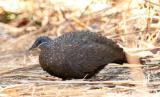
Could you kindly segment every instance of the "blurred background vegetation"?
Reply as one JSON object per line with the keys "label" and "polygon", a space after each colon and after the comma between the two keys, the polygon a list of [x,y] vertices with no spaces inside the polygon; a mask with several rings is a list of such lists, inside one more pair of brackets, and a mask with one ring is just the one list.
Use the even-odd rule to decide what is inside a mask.
{"label": "blurred background vegetation", "polygon": [[[22,42],[19,43],[15,42],[10,44],[14,49],[16,45],[16,50],[21,51],[25,48],[26,49],[31,41],[38,35],[42,35],[59,36],[64,33],[73,31],[78,30],[88,30],[96,32],[99,32],[121,44],[123,47],[132,48],[152,48],[158,45],[159,37],[159,28],[160,24],[159,22],[160,16],[159,18],[159,13],[160,7],[159,9],[160,0],[152,0],[152,3],[148,0],[89,0],[46,0],[48,1],[42,0],[1,0],[0,3],[0,34],[2,38],[0,41],[0,43],[4,44],[8,44],[10,39],[14,39]],[[4,47],[7,48],[3,45],[0,49]]]}

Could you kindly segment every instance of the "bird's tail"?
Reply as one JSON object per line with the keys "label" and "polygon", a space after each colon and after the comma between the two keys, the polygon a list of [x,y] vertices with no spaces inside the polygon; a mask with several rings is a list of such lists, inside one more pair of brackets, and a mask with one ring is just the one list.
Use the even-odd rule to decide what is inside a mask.
{"label": "bird's tail", "polygon": [[113,62],[115,63],[123,65],[121,64],[125,63],[129,63],[127,61],[127,58],[125,52],[123,52],[122,57],[119,59],[115,61]]}

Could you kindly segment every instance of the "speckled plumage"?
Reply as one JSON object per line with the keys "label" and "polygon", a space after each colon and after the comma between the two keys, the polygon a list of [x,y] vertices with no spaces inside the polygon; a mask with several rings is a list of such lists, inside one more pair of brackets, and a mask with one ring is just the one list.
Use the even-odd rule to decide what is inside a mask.
{"label": "speckled plumage", "polygon": [[93,76],[102,69],[109,63],[121,63],[126,62],[125,54],[124,53],[122,48],[121,48],[115,43],[111,40],[99,34],[87,31],[78,31],[76,32],[66,33],[59,37],[53,40],[45,36],[39,37],[35,42],[31,48],[32,49],[37,47],[38,46],[41,50],[39,57],[39,61],[42,68],[50,74],[61,78],[64,79],[70,79],[74,78],[76,79],[89,78]]}

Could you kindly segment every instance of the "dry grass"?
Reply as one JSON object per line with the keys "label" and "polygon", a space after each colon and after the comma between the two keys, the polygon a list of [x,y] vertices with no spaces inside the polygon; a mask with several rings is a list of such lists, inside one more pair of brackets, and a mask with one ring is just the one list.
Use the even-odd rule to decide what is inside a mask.
{"label": "dry grass", "polygon": [[[21,0],[15,0],[16,4],[22,5],[24,6],[20,6],[16,9],[17,6],[12,6],[8,7],[4,5],[8,4],[8,5],[12,2],[4,3],[3,0],[0,3],[0,21],[3,21],[8,16],[15,16],[17,17],[6,23],[2,22],[0,24],[0,97],[31,97],[29,96],[36,97],[123,97],[136,97],[140,96],[145,97],[156,97],[160,96],[159,90],[160,84],[159,69],[160,65],[135,65],[127,64],[119,66],[120,65],[111,65],[107,67],[101,73],[97,75],[98,79],[94,78],[90,80],[80,80],[62,81],[58,78],[52,77],[45,72],[39,67],[37,57],[37,53],[35,50],[30,56],[27,51],[27,50],[36,37],[42,35],[49,35],[55,37],[62,35],[63,33],[78,30],[88,30],[97,32],[102,34],[107,37],[112,39],[123,47],[126,51],[136,49],[136,51],[140,52],[148,50],[159,47],[159,39],[160,16],[159,12],[160,8],[160,0],[154,0],[151,1],[147,0],[71,0],[67,1],[61,0],[30,0],[18,2]],[[129,71],[124,71],[127,69],[128,70],[135,68],[136,69],[142,68],[142,71],[145,75],[144,81],[140,80],[135,80],[129,75]],[[118,70],[125,72],[119,74]],[[137,85],[146,86],[145,87],[137,87]],[[158,55],[152,54],[154,56]],[[5,0],[6,2],[9,0]]]}

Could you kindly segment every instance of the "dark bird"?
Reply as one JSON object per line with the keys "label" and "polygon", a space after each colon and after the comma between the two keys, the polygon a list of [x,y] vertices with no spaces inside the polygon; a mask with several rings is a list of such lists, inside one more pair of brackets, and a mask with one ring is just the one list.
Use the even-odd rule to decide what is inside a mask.
{"label": "dark bird", "polygon": [[36,40],[32,46],[29,50],[31,50],[38,47],[41,51],[40,50],[39,60],[41,67],[50,74],[54,76],[62,78],[63,80],[75,78],[74,79],[90,78],[100,71],[102,69],[109,63],[117,63],[121,64],[127,61],[126,60],[125,54],[122,48],[121,48],[115,43],[112,40],[108,39],[100,34],[92,32],[86,31],[78,31],[76,32],[72,32],[63,34],[62,36],[58,37],[53,40],[50,38],[46,36],[42,36],[36,39]]}

